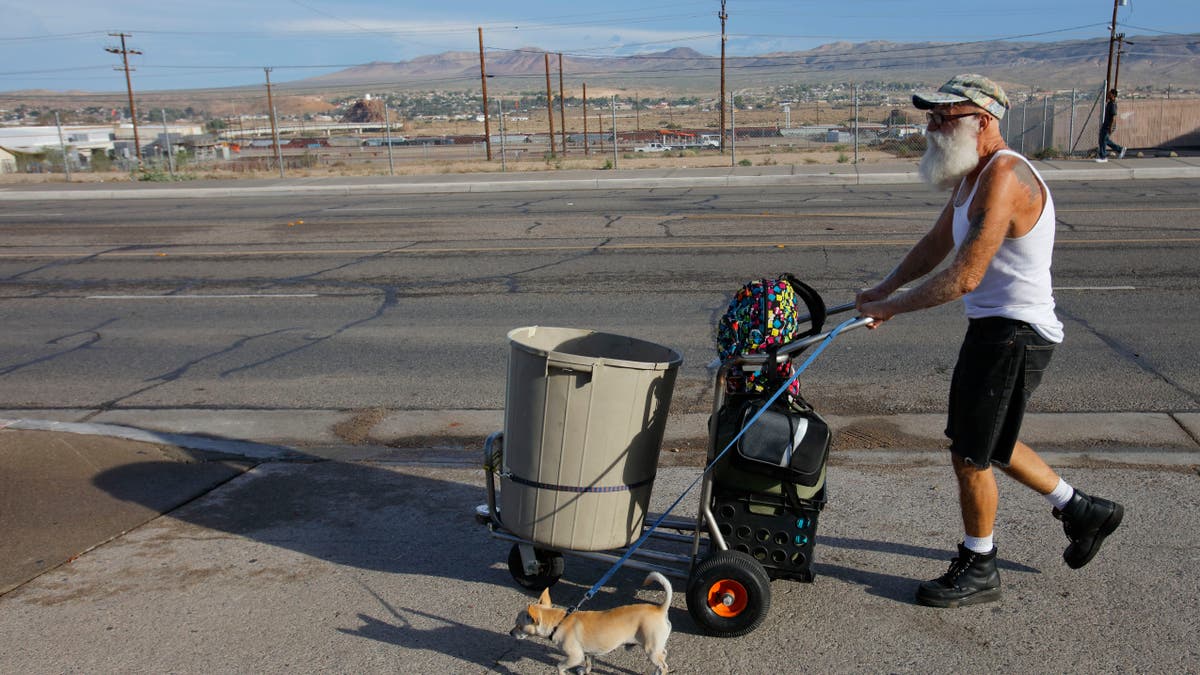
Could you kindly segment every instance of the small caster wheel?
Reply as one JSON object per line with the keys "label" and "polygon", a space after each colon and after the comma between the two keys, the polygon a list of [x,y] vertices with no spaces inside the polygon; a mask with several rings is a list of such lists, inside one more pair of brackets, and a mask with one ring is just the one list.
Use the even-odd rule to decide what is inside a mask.
{"label": "small caster wheel", "polygon": [[537,572],[530,574],[526,572],[523,563],[519,544],[513,544],[508,557],[508,567],[513,578],[520,586],[538,593],[558,582],[564,571],[565,565],[563,556],[560,552],[536,548],[533,549],[537,562]]}

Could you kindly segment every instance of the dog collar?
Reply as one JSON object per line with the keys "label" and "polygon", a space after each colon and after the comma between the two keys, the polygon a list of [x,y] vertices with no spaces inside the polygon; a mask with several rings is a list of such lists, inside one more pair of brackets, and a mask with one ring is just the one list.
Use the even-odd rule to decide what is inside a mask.
{"label": "dog collar", "polygon": [[568,609],[561,620],[553,627],[551,632],[547,638],[553,640],[555,633],[556,635],[557,630],[567,618],[571,616],[578,608],[578,606],[575,606]]}
{"label": "dog collar", "polygon": [[548,635],[548,639],[553,640],[556,633],[558,629],[570,614],[570,613],[564,615],[563,619],[558,622],[552,629],[550,634]]}

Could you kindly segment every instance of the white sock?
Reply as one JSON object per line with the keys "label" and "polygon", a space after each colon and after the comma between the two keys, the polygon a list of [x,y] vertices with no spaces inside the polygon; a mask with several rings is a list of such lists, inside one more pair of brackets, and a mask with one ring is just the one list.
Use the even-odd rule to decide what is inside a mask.
{"label": "white sock", "polygon": [[1053,507],[1060,510],[1066,506],[1074,494],[1074,488],[1060,478],[1055,488],[1049,493],[1044,496]]}
{"label": "white sock", "polygon": [[990,534],[985,537],[975,537],[965,534],[963,543],[964,547],[974,552],[982,554],[986,554],[991,552],[993,548],[993,534]]}

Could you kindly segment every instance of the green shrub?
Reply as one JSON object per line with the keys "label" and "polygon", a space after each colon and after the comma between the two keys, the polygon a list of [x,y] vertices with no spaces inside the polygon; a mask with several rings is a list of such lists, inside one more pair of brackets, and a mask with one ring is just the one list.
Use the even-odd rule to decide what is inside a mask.
{"label": "green shrub", "polygon": [[738,165],[741,166],[752,166],[752,161],[748,159],[743,159],[739,161],[738,160]]}
{"label": "green shrub", "polygon": [[173,176],[165,170],[160,168],[144,168],[136,173],[136,180],[147,182],[174,182],[190,180],[194,180],[196,176],[192,174],[177,173]]}

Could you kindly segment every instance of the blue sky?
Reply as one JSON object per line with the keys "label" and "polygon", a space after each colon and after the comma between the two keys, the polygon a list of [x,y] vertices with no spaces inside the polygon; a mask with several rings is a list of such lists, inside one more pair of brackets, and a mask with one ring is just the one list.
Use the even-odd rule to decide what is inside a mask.
{"label": "blue sky", "polygon": [[[231,86],[261,83],[263,66],[273,66],[272,81],[295,80],[370,61],[398,61],[445,51],[478,51],[477,27],[482,27],[487,51],[533,46],[580,57],[626,55],[686,46],[712,56],[720,53],[719,0],[659,2],[612,0],[602,3],[566,3],[559,0],[459,1],[436,3],[383,0],[121,0],[56,0],[55,2],[0,2],[0,91],[28,89],[123,91],[123,75],[112,68],[120,59],[103,49],[119,43],[108,32],[132,33],[127,45],[144,53],[132,59],[136,89],[151,90]],[[828,42],[881,40],[954,42],[999,39],[1055,40],[1107,37],[1113,0],[1006,0],[1002,2],[931,2],[927,0],[727,0],[728,54],[736,56],[812,48]],[[1200,33],[1200,0],[1131,0],[1118,11],[1118,29],[1131,36],[1161,33]]]}

